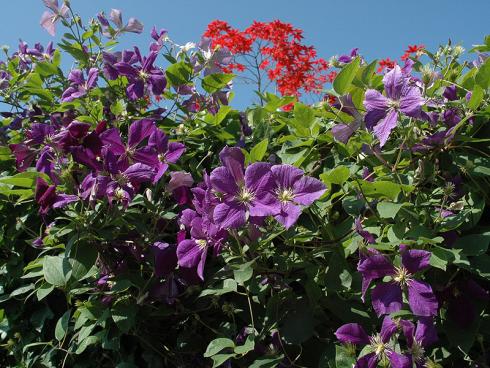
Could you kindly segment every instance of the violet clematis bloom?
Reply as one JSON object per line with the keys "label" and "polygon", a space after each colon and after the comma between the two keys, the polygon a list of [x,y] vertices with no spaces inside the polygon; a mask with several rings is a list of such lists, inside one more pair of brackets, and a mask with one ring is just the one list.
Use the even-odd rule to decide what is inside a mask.
{"label": "violet clematis bloom", "polygon": [[367,111],[365,118],[367,128],[373,130],[375,135],[380,141],[380,147],[384,146],[392,130],[396,127],[398,118],[402,114],[411,117],[419,117],[424,100],[421,95],[420,89],[409,84],[409,77],[405,76],[399,66],[395,65],[393,69],[384,76],[383,81],[385,87],[386,97],[379,92],[375,90],[370,89],[366,91],[364,105]]}
{"label": "violet clematis bloom", "polygon": [[278,203],[280,203],[280,209],[278,214],[274,216],[277,221],[285,226],[286,229],[290,228],[298,219],[302,211],[301,206],[308,206],[323,195],[326,190],[325,185],[317,179],[304,175],[303,171],[291,165],[282,164],[284,165],[276,165],[272,166],[271,170],[276,186],[275,192]]}
{"label": "violet clematis bloom", "polygon": [[161,178],[168,168],[170,163],[175,163],[185,151],[185,145],[179,142],[170,142],[168,137],[161,129],[155,129],[150,136],[148,140],[148,146],[155,151],[156,160],[154,161],[153,166],[156,170],[156,174],[152,182],[155,183]]}
{"label": "violet clematis bloom", "polygon": [[2,70],[1,72],[0,70],[0,90],[3,90],[9,87],[9,82],[11,78],[10,74],[7,72]]}
{"label": "violet clematis bloom", "polygon": [[151,247],[151,251],[154,256],[155,268],[154,272],[156,277],[164,277],[168,275],[176,268],[177,264],[176,247],[167,243],[159,242],[155,242]]}
{"label": "violet clematis bloom", "polygon": [[117,9],[112,9],[109,16],[110,19],[115,26],[115,29],[111,26],[104,13],[102,12],[97,15],[97,17],[102,27],[102,32],[104,36],[109,37],[115,38],[119,34],[126,32],[130,32],[140,34],[143,32],[143,24],[138,20],[134,18],[130,18],[125,26],[123,23],[122,18],[122,12]]}
{"label": "violet clematis bloom", "polygon": [[407,344],[410,350],[410,358],[413,364],[418,368],[424,368],[427,360],[425,356],[425,349],[435,343],[438,339],[436,329],[431,318],[427,317],[421,317],[417,322],[416,327],[412,322],[401,320],[400,323],[407,342]]}
{"label": "violet clematis bloom", "polygon": [[123,61],[119,62],[114,65],[119,74],[127,77],[129,82],[126,92],[129,99],[134,100],[141,98],[145,95],[145,88],[148,88],[153,94],[157,96],[162,94],[166,86],[166,78],[163,71],[153,65],[159,53],[153,51],[145,58],[141,57],[139,50],[135,47],[135,53],[141,66],[134,66],[129,63]]}
{"label": "violet clematis bloom", "polygon": [[270,164],[258,162],[250,165],[245,169],[244,166],[244,156],[241,150],[235,147],[233,148],[225,147],[220,153],[220,160],[224,166],[219,167],[213,170],[210,176],[210,180],[213,188],[223,196],[223,201],[215,207],[213,215],[214,222],[223,228],[238,228],[245,225],[248,217],[255,217],[262,218],[272,215],[277,215],[279,211],[280,205],[273,193],[275,186]]}
{"label": "violet clematis bloom", "polygon": [[178,171],[170,173],[170,180],[166,188],[167,191],[172,193],[175,199],[179,205],[191,204],[191,193],[190,189],[194,182],[191,174],[181,171]]}
{"label": "violet clematis bloom", "polygon": [[352,344],[362,346],[369,346],[369,353],[358,358],[354,368],[372,368],[377,367],[378,362],[388,359],[392,368],[412,368],[411,359],[405,355],[395,352],[390,343],[391,338],[397,330],[397,325],[390,317],[386,316],[383,321],[380,333],[373,336],[368,336],[362,326],[356,323],[349,323],[342,326],[334,333],[339,341],[345,344]]}
{"label": "violet clematis bloom", "polygon": [[150,45],[150,50],[158,53],[163,46],[163,44],[167,38],[168,31],[165,29],[160,29],[158,32],[156,28],[157,27],[153,27],[151,33],[151,37],[156,41]]}
{"label": "violet clematis bloom", "polygon": [[51,11],[45,11],[41,17],[40,24],[51,36],[55,36],[55,23],[61,19],[66,18],[68,14],[69,8],[64,1],[60,9],[58,0],[43,0],[44,4]]}
{"label": "violet clematis bloom", "polygon": [[407,290],[408,294],[408,302],[414,315],[430,317],[436,315],[438,310],[438,303],[430,285],[422,281],[417,280],[413,278],[414,274],[429,267],[429,262],[431,253],[423,250],[413,249],[408,249],[402,244],[400,248],[402,263],[400,267],[395,267],[387,257],[381,254],[376,254],[368,257],[358,264],[358,271],[363,275],[363,293],[368,289],[369,283],[373,280],[387,276],[391,276],[391,282],[380,283],[372,290],[371,294],[372,304],[374,309],[378,316],[399,311],[402,307],[403,303],[403,290]]}
{"label": "violet clematis bloom", "polygon": [[149,166],[141,163],[136,163],[122,170],[115,155],[108,147],[104,147],[102,151],[104,159],[104,164],[106,171],[110,174],[111,180],[107,184],[105,190],[109,202],[116,200],[122,202],[123,206],[127,207],[130,202],[139,188],[139,185],[145,182],[149,182],[153,179],[154,173],[153,169]]}
{"label": "violet clematis bloom", "polygon": [[142,147],[138,147],[142,141],[151,136],[156,129],[154,121],[149,119],[142,119],[134,122],[129,126],[128,135],[128,140],[126,146],[123,142],[119,130],[116,128],[111,128],[106,130],[99,135],[103,145],[109,148],[114,155],[118,156],[118,166],[124,170],[133,162],[138,162],[152,167],[157,162],[157,155],[154,150],[149,145]]}
{"label": "violet clematis bloom", "polygon": [[186,268],[197,268],[197,273],[200,279],[204,281],[204,268],[209,247],[212,247],[215,255],[218,254],[221,249],[223,242],[226,238],[227,232],[207,220],[197,216],[191,222],[191,239],[182,240],[177,247],[177,256],[179,266]]}
{"label": "violet clematis bloom", "polygon": [[90,89],[94,88],[97,82],[99,70],[96,68],[91,68],[88,72],[86,81],[81,70],[77,69],[72,70],[68,75],[68,79],[71,83],[69,87],[64,91],[61,97],[62,102],[68,102],[72,101],[77,98],[85,96]]}
{"label": "violet clematis bloom", "polygon": [[36,182],[35,201],[40,205],[39,212],[43,216],[48,213],[51,208],[61,208],[80,199],[75,195],[60,194],[56,193],[56,185],[49,185],[45,180],[41,178],[37,178]]}
{"label": "violet clematis bloom", "polygon": [[349,54],[350,55],[341,55],[338,59],[339,62],[346,63],[350,63],[357,55],[358,57],[358,48],[353,48]]}

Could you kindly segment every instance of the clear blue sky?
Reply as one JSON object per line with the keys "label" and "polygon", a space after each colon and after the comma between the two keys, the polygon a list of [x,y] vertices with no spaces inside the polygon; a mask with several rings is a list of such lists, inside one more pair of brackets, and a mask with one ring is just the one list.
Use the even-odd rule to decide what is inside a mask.
{"label": "clear blue sky", "polygon": [[[132,16],[138,18],[145,26],[145,33],[139,36],[126,34],[122,39],[124,47],[135,44],[145,49],[150,40],[148,34],[153,25],[169,30],[171,38],[176,42],[198,41],[207,24],[214,19],[222,19],[237,27],[244,28],[254,20],[266,21],[277,19],[288,22],[304,30],[305,42],[316,47],[319,55],[325,58],[347,52],[354,47],[359,47],[362,54],[368,59],[388,57],[395,58],[401,55],[408,44],[423,44],[431,50],[450,39],[455,43],[461,42],[467,50],[474,44],[481,43],[485,34],[490,34],[490,0],[414,0],[410,1],[390,0],[226,0],[71,0],[72,7],[86,20],[104,9],[108,14],[111,8],[122,9],[124,21]],[[2,19],[0,23],[0,43],[16,48],[20,37],[31,45],[38,41],[46,44],[51,38],[39,25],[39,20],[44,8],[42,0],[22,0],[10,1],[2,0]],[[246,96],[240,96],[238,103],[242,105]]]}

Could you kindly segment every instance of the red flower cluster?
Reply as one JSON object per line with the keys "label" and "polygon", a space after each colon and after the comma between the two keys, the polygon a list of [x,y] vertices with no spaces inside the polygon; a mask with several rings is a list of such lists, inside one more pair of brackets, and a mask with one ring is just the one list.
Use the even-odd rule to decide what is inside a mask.
{"label": "red flower cluster", "polygon": [[405,53],[401,56],[401,60],[406,60],[414,54],[418,58],[425,49],[425,46],[423,45],[409,45],[407,50],[405,50]]}
{"label": "red flower cluster", "polygon": [[[278,91],[283,95],[289,95],[300,96],[300,89],[307,92],[320,93],[323,85],[328,79],[324,72],[328,69],[329,65],[324,59],[318,58],[314,47],[301,44],[303,37],[303,31],[294,27],[290,24],[277,20],[270,22],[255,22],[243,32],[233,28],[227,23],[217,19],[209,24],[203,36],[211,38],[213,47],[225,47],[235,56],[251,55],[255,43],[261,56],[259,68],[266,71],[269,79],[276,83]],[[244,64],[234,63],[227,66],[226,71],[236,70],[241,71],[245,69]]]}
{"label": "red flower cluster", "polygon": [[392,60],[388,57],[379,61],[379,66],[377,70],[378,72],[382,72],[385,68],[390,69],[394,68],[396,61]]}

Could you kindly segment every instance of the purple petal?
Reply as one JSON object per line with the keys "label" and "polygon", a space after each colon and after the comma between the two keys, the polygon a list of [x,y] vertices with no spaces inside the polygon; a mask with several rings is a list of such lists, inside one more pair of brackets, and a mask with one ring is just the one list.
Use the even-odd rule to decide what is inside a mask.
{"label": "purple petal", "polygon": [[110,16],[111,21],[116,25],[118,29],[122,29],[123,27],[122,18],[122,14],[121,10],[117,9],[111,9]]}
{"label": "purple petal", "polygon": [[129,32],[136,33],[138,34],[142,33],[144,28],[142,23],[138,20],[134,18],[130,18],[126,27],[124,27],[124,31]]}
{"label": "purple petal", "polygon": [[165,156],[166,161],[170,163],[175,163],[185,151],[185,145],[179,142],[170,142],[168,145],[168,150]]}
{"label": "purple petal", "polygon": [[126,93],[129,99],[134,100],[136,100],[143,97],[145,93],[144,92],[144,82],[140,80],[138,80],[133,83],[127,86]]}
{"label": "purple petal", "polygon": [[413,274],[417,272],[427,268],[430,264],[431,253],[427,251],[415,249],[407,250],[402,250],[401,246],[402,262],[403,266],[407,269],[409,273]]}
{"label": "purple petal", "polygon": [[97,83],[99,70],[96,68],[91,68],[88,73],[87,81],[86,85],[88,89],[89,89],[93,88],[96,84]]}
{"label": "purple petal", "polygon": [[294,201],[305,206],[309,206],[316,200],[322,196],[325,193],[326,189],[325,185],[319,180],[308,176],[304,176],[294,184],[293,190],[295,194]]}
{"label": "purple petal", "polygon": [[242,226],[246,223],[246,211],[244,206],[234,203],[221,203],[216,206],[214,210],[213,216],[214,222],[222,228],[228,229],[229,228],[238,228]]}
{"label": "purple petal", "polygon": [[373,289],[371,293],[372,303],[374,309],[378,316],[395,312],[399,311],[402,307],[402,291],[399,285],[392,283],[380,283]]}
{"label": "purple petal", "polygon": [[396,331],[397,331],[398,327],[398,326],[389,316],[385,316],[383,320],[381,329],[380,334],[383,342],[388,342]]}
{"label": "purple petal", "polygon": [[125,177],[127,177],[129,181],[133,184],[137,184],[149,181],[152,181],[154,173],[152,168],[150,166],[138,163],[132,165],[127,169],[123,173]]}
{"label": "purple petal", "polygon": [[128,138],[128,146],[133,147],[137,146],[140,142],[151,135],[155,129],[155,125],[153,120],[147,119],[143,119],[134,122],[130,125],[129,129]]}
{"label": "purple petal", "polygon": [[109,146],[109,147],[113,154],[117,155],[121,155],[125,153],[126,149],[125,145],[122,142],[120,134],[117,128],[110,128],[100,134],[100,138],[104,146]]}
{"label": "purple petal", "polygon": [[358,267],[358,271],[362,274],[364,278],[368,278],[372,280],[383,277],[389,275],[393,275],[395,270],[393,265],[387,257],[383,255],[373,255],[368,257],[360,263]]}
{"label": "purple petal", "polygon": [[416,330],[414,336],[415,340],[423,347],[427,347],[433,344],[438,341],[437,332],[432,318],[424,317],[420,317],[417,323]]}
{"label": "purple petal", "polygon": [[163,277],[167,275],[173,271],[177,265],[177,260],[176,247],[167,243],[160,242],[156,242],[151,246],[151,250],[155,258],[155,277]]}
{"label": "purple petal", "polygon": [[400,66],[396,65],[392,70],[385,74],[383,81],[385,88],[386,94],[390,99],[395,100],[399,100],[404,86],[406,84],[405,79],[402,72]]}
{"label": "purple petal", "polygon": [[268,192],[272,191],[275,187],[275,183],[271,171],[271,165],[267,163],[258,162],[250,165],[246,168],[245,173],[245,184],[246,188],[254,192],[256,196],[263,192]]}
{"label": "purple petal", "polygon": [[386,354],[391,364],[391,368],[412,368],[412,360],[408,357],[405,355],[400,354],[395,352],[391,350],[387,350]]}
{"label": "purple petal", "polygon": [[426,316],[428,317],[437,315],[438,309],[438,303],[430,285],[424,282],[412,279],[408,284],[408,299],[410,307],[413,313],[418,316]]}
{"label": "purple petal", "polygon": [[421,108],[425,102],[424,98],[421,95],[419,88],[415,87],[407,87],[403,89],[403,94],[400,100],[400,110],[406,115],[412,117],[419,117],[421,112]]}
{"label": "purple petal", "polygon": [[138,77],[138,70],[132,66],[128,63],[124,62],[121,62],[114,64],[114,67],[117,71],[120,74],[130,78],[134,78]]}
{"label": "purple petal", "polygon": [[195,240],[191,239],[185,239],[178,244],[177,248],[177,252],[178,264],[182,267],[189,268],[193,268],[197,266],[201,259],[202,254],[205,250],[198,245]]}
{"label": "purple petal", "polygon": [[335,335],[340,342],[345,343],[349,343],[359,345],[368,345],[370,341],[369,337],[365,331],[362,326],[356,323],[349,323],[340,327],[335,333]]}
{"label": "purple petal", "polygon": [[397,123],[398,113],[394,110],[390,110],[384,119],[381,120],[373,129],[375,135],[380,141],[380,147],[383,147],[388,139],[392,130],[396,127]]}
{"label": "purple petal", "polygon": [[40,20],[40,24],[51,36],[55,36],[56,32],[55,31],[55,23],[56,15],[48,11],[45,11],[42,15]]}
{"label": "purple petal", "polygon": [[292,189],[294,184],[301,179],[304,174],[303,170],[291,165],[285,164],[280,165],[276,165],[272,166],[271,171],[273,175],[277,185],[281,188],[288,189]]}
{"label": "purple petal", "polygon": [[70,203],[75,202],[79,200],[79,197],[75,195],[61,194],[57,194],[56,197],[55,201],[52,206],[54,207],[52,208],[61,208],[69,204]]}
{"label": "purple petal", "polygon": [[288,229],[295,224],[302,212],[300,207],[295,205],[289,202],[282,205],[281,212],[273,217],[280,223],[287,229]]}
{"label": "purple petal", "polygon": [[244,182],[244,163],[245,159],[243,153],[240,148],[236,147],[224,147],[220,153],[219,156],[222,163],[228,170],[233,177],[235,182],[240,185]]}
{"label": "purple petal", "polygon": [[370,353],[365,355],[358,359],[357,360],[355,365],[354,368],[375,368],[377,367],[378,359],[375,353]]}
{"label": "purple petal", "polygon": [[233,195],[233,196],[237,194],[239,190],[234,178],[230,172],[226,167],[218,167],[212,171],[210,177],[211,183],[214,189],[219,192],[226,194]]}

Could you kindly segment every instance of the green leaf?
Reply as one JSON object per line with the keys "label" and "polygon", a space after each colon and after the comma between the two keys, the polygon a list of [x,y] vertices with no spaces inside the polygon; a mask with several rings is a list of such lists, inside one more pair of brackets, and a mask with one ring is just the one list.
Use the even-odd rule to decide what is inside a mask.
{"label": "green leaf", "polygon": [[39,173],[33,172],[24,172],[14,175],[0,178],[0,183],[11,185],[18,187],[25,188],[34,188],[36,180],[36,178],[40,176]]}
{"label": "green leaf", "polygon": [[218,367],[227,361],[231,358],[235,357],[235,354],[218,354],[210,358],[213,360],[213,364],[212,368]]}
{"label": "green leaf", "polygon": [[234,276],[235,281],[239,284],[242,285],[247,281],[253,276],[253,270],[252,265],[255,261],[253,260],[246,263],[239,265],[241,266],[237,269],[233,270]]}
{"label": "green leaf", "polygon": [[281,356],[273,358],[271,357],[264,357],[256,359],[249,367],[250,368],[272,368],[277,367],[277,366],[284,358],[283,354]]}
{"label": "green leaf", "polygon": [[484,232],[486,233],[468,235],[457,239],[452,248],[461,249],[461,253],[467,256],[479,256],[487,252],[490,242],[490,232]]}
{"label": "green leaf", "polygon": [[473,89],[471,97],[468,103],[468,107],[472,110],[476,110],[479,106],[483,99],[484,93],[484,91],[480,85],[475,85]]}
{"label": "green leaf", "polygon": [[304,104],[297,102],[299,103],[295,103],[294,108],[294,120],[296,121],[298,125],[306,128],[310,128],[313,124],[315,121],[315,113],[313,109],[311,107]]}
{"label": "green leaf", "polygon": [[38,301],[40,301],[46,297],[48,295],[54,290],[54,286],[48,283],[43,283],[39,289],[36,292],[37,297]]}
{"label": "green leaf", "polygon": [[237,346],[234,348],[234,352],[237,354],[244,355],[253,350],[255,346],[254,337],[254,336],[255,335],[251,334],[247,336],[246,340],[243,345]]}
{"label": "green leaf", "polygon": [[250,158],[251,162],[257,162],[262,160],[267,150],[268,146],[268,139],[264,139],[252,148],[250,152]]}
{"label": "green leaf", "polygon": [[173,86],[178,86],[186,84],[190,79],[192,74],[192,70],[190,66],[183,62],[179,62],[169,66],[166,71],[167,78]]}
{"label": "green leaf", "polygon": [[447,267],[447,265],[452,263],[455,259],[455,257],[454,253],[450,250],[443,248],[439,246],[435,246],[431,248],[431,255],[430,262],[431,266],[441,269],[445,271]]}
{"label": "green leaf", "polygon": [[207,289],[203,290],[199,296],[201,297],[209,295],[222,295],[231,292],[236,292],[238,284],[237,283],[234,279],[225,279],[223,282],[221,287],[211,289]]}
{"label": "green leaf", "polygon": [[129,304],[129,302],[123,302],[125,301],[116,303],[111,309],[112,318],[118,327],[122,332],[127,333],[134,325],[136,317],[137,310],[135,304]]}
{"label": "green leaf", "polygon": [[43,269],[44,279],[49,283],[54,286],[61,287],[65,286],[67,280],[64,271],[64,257],[58,256],[45,256],[43,260]]}
{"label": "green leaf", "polygon": [[388,181],[379,181],[373,182],[363,181],[360,188],[363,194],[367,197],[377,198],[384,197],[394,200],[396,199],[399,193],[403,190],[409,192],[413,190],[413,187],[408,185],[402,185]]}
{"label": "green leaf", "polygon": [[206,357],[210,357],[215,355],[223,350],[223,349],[228,348],[235,348],[235,344],[231,339],[225,338],[218,338],[213,340],[209,343],[203,356]]}
{"label": "green leaf", "polygon": [[340,95],[346,94],[348,90],[351,85],[354,78],[357,73],[360,66],[360,58],[356,58],[350,63],[344,66],[335,79],[333,83],[333,87],[336,92]]}
{"label": "green leaf", "polygon": [[336,345],[336,351],[335,360],[336,368],[351,368],[355,365],[356,361],[356,358],[348,351],[346,347],[338,345]]}
{"label": "green leaf", "polygon": [[394,219],[399,210],[403,207],[403,203],[384,202],[380,202],[379,204],[378,202],[377,209],[379,214],[381,218],[389,218]]}
{"label": "green leaf", "polygon": [[306,341],[313,335],[315,322],[314,320],[312,311],[306,302],[300,301],[296,305],[293,310],[290,310],[285,317],[281,327],[280,328],[282,336],[287,343],[292,344],[300,344]]}
{"label": "green leaf", "polygon": [[475,76],[475,81],[481,88],[485,89],[489,88],[490,84],[490,59],[487,58],[485,62],[479,69],[476,75]]}
{"label": "green leaf", "polygon": [[70,318],[71,310],[67,310],[59,320],[57,321],[55,329],[55,337],[59,342],[63,339],[67,332]]}
{"label": "green leaf", "polygon": [[89,336],[83,340],[78,347],[75,352],[77,354],[82,354],[86,349],[89,346],[97,343],[101,339],[97,336]]}
{"label": "green leaf", "polygon": [[214,93],[220,90],[228,84],[236,75],[230,74],[217,73],[215,74],[210,74],[203,78],[201,85],[204,90],[209,93]]}
{"label": "green leaf", "polygon": [[320,177],[323,182],[327,184],[336,184],[340,185],[344,183],[350,176],[350,172],[347,166],[337,166],[337,167],[333,169],[326,173],[321,174]]}

